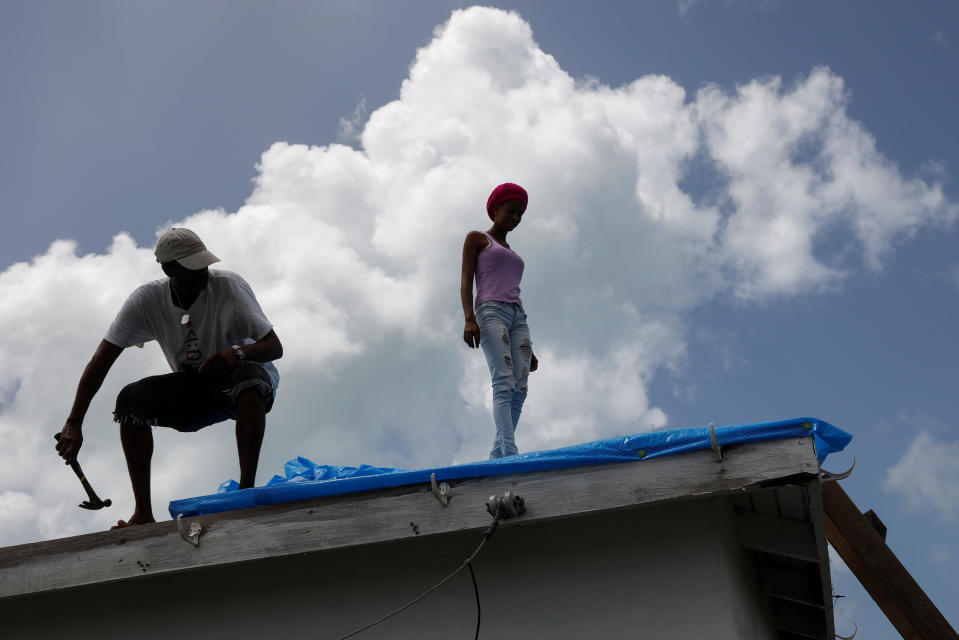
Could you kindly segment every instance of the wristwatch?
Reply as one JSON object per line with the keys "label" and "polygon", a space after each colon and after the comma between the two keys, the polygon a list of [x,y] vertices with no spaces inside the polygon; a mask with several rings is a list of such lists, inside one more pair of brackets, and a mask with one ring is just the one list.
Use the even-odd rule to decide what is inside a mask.
{"label": "wristwatch", "polygon": [[246,359],[246,353],[243,348],[238,345],[231,345],[234,352],[235,357],[238,362],[242,361]]}

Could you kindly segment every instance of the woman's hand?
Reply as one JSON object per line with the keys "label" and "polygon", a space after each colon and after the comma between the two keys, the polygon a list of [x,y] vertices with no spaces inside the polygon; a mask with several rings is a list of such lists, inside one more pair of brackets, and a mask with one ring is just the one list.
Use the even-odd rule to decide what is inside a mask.
{"label": "woman's hand", "polygon": [[464,340],[470,348],[475,348],[479,347],[481,334],[480,335],[480,330],[475,318],[467,319],[465,323],[464,334]]}

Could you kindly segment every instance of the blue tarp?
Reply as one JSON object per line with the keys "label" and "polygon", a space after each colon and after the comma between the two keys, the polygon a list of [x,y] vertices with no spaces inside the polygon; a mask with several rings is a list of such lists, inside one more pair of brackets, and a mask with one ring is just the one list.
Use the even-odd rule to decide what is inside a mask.
{"label": "blue tarp", "polygon": [[[499,459],[414,471],[369,466],[349,467],[318,465],[303,457],[292,459],[285,466],[285,476],[275,476],[264,486],[238,491],[236,481],[224,482],[216,494],[171,501],[169,507],[171,517],[182,515],[186,517],[313,498],[430,482],[431,474],[435,472],[437,482],[617,462],[635,462],[694,450],[712,448],[709,426],[691,428],[657,431],[608,439],[547,451],[530,452]],[[852,438],[850,434],[824,421],[809,417],[772,422],[714,427],[719,446],[813,435],[818,458],[821,463],[829,453],[841,451]]]}

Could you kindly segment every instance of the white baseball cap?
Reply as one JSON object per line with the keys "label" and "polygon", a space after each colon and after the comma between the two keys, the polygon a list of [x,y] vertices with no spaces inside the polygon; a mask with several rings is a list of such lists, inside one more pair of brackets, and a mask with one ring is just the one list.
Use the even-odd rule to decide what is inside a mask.
{"label": "white baseball cap", "polygon": [[173,228],[160,236],[156,245],[155,254],[157,260],[160,264],[175,261],[187,269],[198,270],[220,261],[217,257],[206,249],[205,245],[202,241],[193,231],[183,228]]}

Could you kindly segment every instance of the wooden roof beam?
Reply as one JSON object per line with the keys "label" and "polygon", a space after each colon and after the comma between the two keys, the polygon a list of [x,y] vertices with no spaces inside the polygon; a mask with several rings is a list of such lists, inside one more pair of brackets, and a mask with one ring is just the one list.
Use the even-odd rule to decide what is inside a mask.
{"label": "wooden roof beam", "polygon": [[957,633],[885,543],[869,518],[865,517],[837,482],[827,482],[822,484],[822,494],[826,523],[827,538],[849,568],[905,640],[940,640],[959,639]]}

